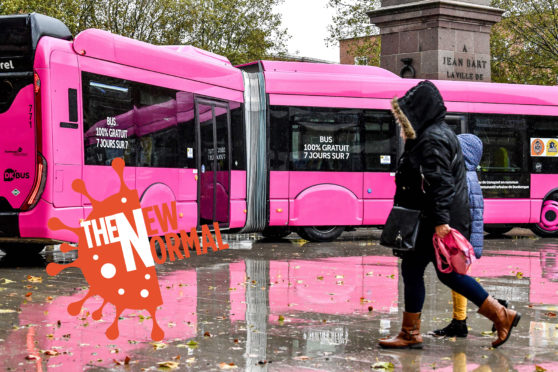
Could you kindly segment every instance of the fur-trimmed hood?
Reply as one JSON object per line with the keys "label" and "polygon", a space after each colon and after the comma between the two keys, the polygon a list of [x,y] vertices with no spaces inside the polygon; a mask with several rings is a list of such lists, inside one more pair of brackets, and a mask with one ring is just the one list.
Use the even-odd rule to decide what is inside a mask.
{"label": "fur-trimmed hood", "polygon": [[436,87],[432,82],[425,80],[409,90],[402,98],[393,97],[392,103],[392,112],[401,124],[407,139],[415,139],[425,128],[434,123],[443,121],[447,111],[440,93]]}

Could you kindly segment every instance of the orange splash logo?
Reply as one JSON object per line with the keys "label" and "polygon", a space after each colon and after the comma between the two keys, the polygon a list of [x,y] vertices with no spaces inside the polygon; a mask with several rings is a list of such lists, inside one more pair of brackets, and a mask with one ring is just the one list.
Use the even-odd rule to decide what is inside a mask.
{"label": "orange splash logo", "polygon": [[124,161],[120,158],[115,158],[111,165],[118,175],[121,183],[119,192],[101,201],[94,200],[88,193],[83,180],[75,179],[71,188],[87,197],[92,202],[92,212],[81,224],[81,228],[73,228],[64,224],[57,218],[51,218],[48,223],[49,228],[53,230],[67,229],[78,235],[78,246],[74,247],[64,243],[61,247],[62,253],[77,249],[78,257],[74,262],[64,265],[51,263],[46,267],[48,275],[56,275],[65,268],[72,267],[80,268],[90,287],[84,298],[68,306],[69,315],[77,315],[88,298],[99,294],[104,300],[100,308],[92,313],[92,318],[99,321],[102,317],[102,310],[108,301],[116,307],[116,314],[113,322],[106,331],[106,335],[110,340],[119,336],[118,318],[125,309],[147,310],[153,321],[151,336],[152,340],[161,340],[164,336],[164,332],[158,324],[156,318],[157,307],[162,305],[162,299],[144,220],[137,191],[128,189],[124,182]]}

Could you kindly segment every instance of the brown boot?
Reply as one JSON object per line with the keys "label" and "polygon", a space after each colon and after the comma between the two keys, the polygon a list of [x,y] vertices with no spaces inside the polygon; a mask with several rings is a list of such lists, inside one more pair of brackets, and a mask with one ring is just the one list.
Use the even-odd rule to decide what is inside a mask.
{"label": "brown boot", "polygon": [[490,296],[488,296],[479,309],[478,312],[492,321],[496,329],[498,338],[492,342],[492,346],[496,348],[506,342],[510,335],[513,327],[516,327],[522,315],[513,310],[508,309],[500,304],[497,300]]}
{"label": "brown boot", "polygon": [[413,313],[403,312],[403,322],[401,330],[397,336],[390,339],[382,339],[378,342],[382,348],[415,348],[419,349],[422,348],[422,337],[420,334],[420,319],[421,313]]}

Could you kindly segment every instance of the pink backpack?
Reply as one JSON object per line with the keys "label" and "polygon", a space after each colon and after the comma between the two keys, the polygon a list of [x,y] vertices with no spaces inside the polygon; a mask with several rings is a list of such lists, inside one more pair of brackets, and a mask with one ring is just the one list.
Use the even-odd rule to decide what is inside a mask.
{"label": "pink backpack", "polygon": [[466,274],[470,266],[475,259],[474,250],[469,241],[458,231],[452,228],[450,232],[446,237],[441,240],[435,233],[433,237],[433,243],[436,255],[436,261],[439,272],[448,273],[454,271],[459,274]]}

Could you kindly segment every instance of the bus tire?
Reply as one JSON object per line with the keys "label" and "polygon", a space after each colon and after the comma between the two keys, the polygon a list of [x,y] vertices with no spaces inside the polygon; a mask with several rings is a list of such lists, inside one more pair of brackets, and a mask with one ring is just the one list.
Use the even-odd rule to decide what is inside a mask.
{"label": "bus tire", "polygon": [[510,231],[513,227],[511,226],[506,226],[490,225],[486,225],[485,224],[484,229],[487,233],[495,235],[501,235],[506,233]]}
{"label": "bus tire", "polygon": [[334,240],[340,236],[345,229],[345,226],[305,226],[298,228],[297,232],[302,238],[312,242],[330,242]]}
{"label": "bus tire", "polygon": [[287,236],[291,233],[291,231],[288,227],[278,226],[267,226],[261,233],[265,238],[272,239],[279,239],[283,238]]}
{"label": "bus tire", "polygon": [[532,231],[537,235],[543,237],[558,237],[558,193],[554,193],[543,201],[543,205],[541,211],[541,215],[540,222],[536,224],[533,224],[530,226]]}
{"label": "bus tire", "polygon": [[44,248],[46,244],[34,243],[2,243],[0,246],[0,250],[4,252],[7,255],[11,257],[23,257],[31,255],[38,255]]}

